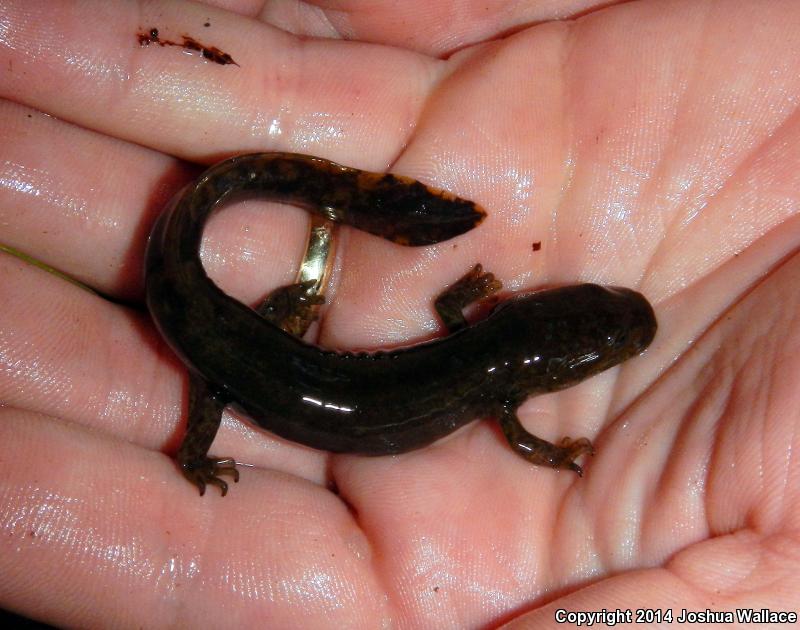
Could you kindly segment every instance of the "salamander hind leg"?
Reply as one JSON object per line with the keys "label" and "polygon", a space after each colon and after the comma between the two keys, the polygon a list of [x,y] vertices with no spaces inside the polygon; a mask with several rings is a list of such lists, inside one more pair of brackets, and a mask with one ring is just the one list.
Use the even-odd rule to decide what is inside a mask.
{"label": "salamander hind leg", "polygon": [[204,378],[190,372],[189,393],[189,409],[187,431],[177,453],[177,461],[185,478],[198,487],[201,497],[205,492],[206,484],[212,484],[220,488],[222,496],[226,496],[228,484],[219,477],[222,475],[230,475],[236,483],[240,477],[234,460],[229,458],[217,459],[208,457],[208,451],[214,439],[220,424],[223,409],[226,403],[208,384]]}
{"label": "salamander hind leg", "polygon": [[264,301],[256,310],[261,315],[268,321],[290,334],[299,338],[303,336],[318,315],[316,307],[324,303],[325,299],[323,295],[317,294],[312,291],[317,280],[309,280],[304,282],[281,287],[270,293]]}
{"label": "salamander hind leg", "polygon": [[537,465],[547,466],[558,469],[570,469],[582,477],[583,469],[573,460],[584,454],[594,454],[594,450],[590,441],[585,438],[574,440],[566,437],[557,445],[537,437],[525,430],[516,416],[515,410],[506,409],[500,418],[500,424],[503,432],[509,443],[516,452],[530,462]]}
{"label": "salamander hind leg", "polygon": [[468,325],[462,310],[468,305],[488,297],[501,289],[503,284],[489,272],[484,272],[481,264],[476,264],[472,269],[455,283],[440,294],[435,302],[435,309],[448,331],[452,333],[463,328]]}

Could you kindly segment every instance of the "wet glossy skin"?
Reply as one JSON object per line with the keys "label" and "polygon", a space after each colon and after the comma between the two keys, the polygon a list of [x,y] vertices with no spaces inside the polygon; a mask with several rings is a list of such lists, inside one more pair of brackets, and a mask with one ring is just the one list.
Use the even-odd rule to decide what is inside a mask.
{"label": "wet glossy skin", "polygon": [[557,446],[529,434],[516,419],[516,410],[529,395],[566,388],[645,350],[657,331],[652,307],[641,295],[628,289],[582,284],[517,297],[500,304],[488,318],[468,326],[460,312],[464,305],[495,292],[501,285],[478,266],[437,299],[437,308],[451,335],[403,350],[370,354],[336,353],[315,347],[282,330],[290,318],[309,312],[303,293],[297,286],[276,293],[258,313],[220,291],[208,278],[198,256],[203,226],[220,201],[242,191],[297,205],[404,245],[424,245],[454,237],[475,227],[485,215],[475,204],[404,178],[349,169],[320,159],[290,154],[256,154],[237,157],[216,165],[181,193],[155,225],[148,248],[146,289],[148,306],[160,332],[190,370],[189,426],[177,457],[185,476],[203,491],[207,482],[228,489],[220,474],[238,476],[232,460],[207,458],[225,404],[235,403],[262,427],[284,437],[318,449],[375,455],[397,453],[424,446],[479,417],[496,417],[512,447],[530,462],[582,472],[573,459],[593,450],[588,440],[565,440]]}

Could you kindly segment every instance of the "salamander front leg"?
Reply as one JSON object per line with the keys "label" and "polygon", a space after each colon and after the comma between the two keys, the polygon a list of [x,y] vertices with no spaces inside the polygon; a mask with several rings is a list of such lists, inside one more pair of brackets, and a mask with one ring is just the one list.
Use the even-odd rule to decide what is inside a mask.
{"label": "salamander front leg", "polygon": [[472,269],[455,283],[440,294],[435,302],[435,309],[450,334],[469,325],[463,314],[463,309],[468,305],[486,298],[503,288],[501,282],[496,279],[492,273],[484,272],[481,264],[476,264]]}
{"label": "salamander front leg", "polygon": [[317,307],[325,302],[324,296],[313,292],[313,288],[317,281],[312,279],[304,282],[280,287],[269,294],[265,300],[256,310],[261,315],[268,321],[290,334],[299,338],[303,336],[310,326],[318,318]]}
{"label": "salamander front leg", "polygon": [[189,409],[187,431],[177,453],[177,460],[185,477],[199,488],[201,497],[208,483],[220,488],[223,497],[227,494],[228,484],[219,477],[222,475],[231,475],[234,482],[238,482],[239,473],[235,466],[235,462],[232,458],[217,459],[209,458],[207,454],[220,425],[222,413],[226,401],[221,399],[219,393],[211,389],[205,379],[190,371],[189,394]]}
{"label": "salamander front leg", "polygon": [[[207,453],[217,433],[221,420],[223,410],[228,401],[202,377],[190,371],[189,392],[189,407],[187,431],[177,453],[177,460],[185,477],[197,486],[202,496],[208,483],[220,488],[222,496],[227,495],[228,483],[221,479],[221,475],[230,475],[236,483],[240,475],[232,458],[215,459],[208,457]],[[324,302],[324,296],[311,292],[316,280],[281,287],[272,292],[256,311],[267,320],[294,336],[302,337],[316,317],[316,306]]]}
{"label": "salamander front leg", "polygon": [[583,469],[572,460],[584,454],[594,454],[594,450],[590,441],[585,438],[574,440],[566,437],[557,445],[537,437],[525,430],[518,419],[514,408],[507,406],[500,418],[500,424],[503,432],[509,443],[516,452],[533,464],[547,466],[558,469],[570,469],[582,477]]}

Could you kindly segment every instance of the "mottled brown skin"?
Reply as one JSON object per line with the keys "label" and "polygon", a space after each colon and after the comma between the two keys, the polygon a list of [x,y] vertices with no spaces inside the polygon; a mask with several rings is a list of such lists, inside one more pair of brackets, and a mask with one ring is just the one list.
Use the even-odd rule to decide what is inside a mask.
{"label": "mottled brown skin", "polygon": [[643,351],[654,337],[657,322],[646,298],[629,289],[584,284],[537,292],[504,301],[485,319],[469,326],[462,315],[463,306],[497,292],[501,285],[478,265],[436,300],[436,308],[451,335],[406,349],[369,354],[335,353],[305,343],[297,337],[311,319],[309,303],[297,286],[279,289],[256,311],[224,294],[206,277],[198,253],[205,222],[221,202],[244,192],[293,204],[404,245],[426,245],[451,238],[474,228],[485,215],[474,203],[399,176],[363,172],[309,156],[275,153],[238,156],[218,164],[181,192],[154,227],[148,248],[146,287],[148,307],[160,332],[190,370],[189,428],[177,456],[185,476],[203,492],[208,482],[228,490],[220,475],[238,476],[233,459],[212,459],[206,455],[217,431],[224,406],[231,403],[245,410],[259,425],[283,437],[323,450],[377,455],[397,453],[425,446],[477,417],[496,417],[513,449],[532,463],[583,472],[573,459],[593,450],[588,439],[564,440],[557,446],[532,435],[521,426],[515,412],[529,395],[566,388]]}

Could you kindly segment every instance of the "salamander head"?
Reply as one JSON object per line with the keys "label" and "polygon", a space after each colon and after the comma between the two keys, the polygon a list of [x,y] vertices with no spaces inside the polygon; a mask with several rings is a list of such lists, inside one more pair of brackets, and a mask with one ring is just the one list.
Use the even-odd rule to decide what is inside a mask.
{"label": "salamander head", "polygon": [[519,298],[514,306],[509,304],[508,313],[500,317],[507,320],[498,324],[506,330],[515,330],[513,348],[507,355],[509,360],[504,363],[513,369],[513,378],[520,392],[552,391],[568,387],[639,354],[646,349],[653,340],[657,327],[654,311],[648,301],[638,292],[623,287],[605,287],[592,284],[582,284],[538,292]]}
{"label": "salamander head", "polygon": [[653,309],[649,302],[639,293],[627,288],[610,286],[601,288],[608,293],[610,303],[617,295],[618,301],[616,307],[620,323],[614,338],[614,347],[618,353],[628,353],[625,357],[638,355],[650,345],[654,338],[657,328],[657,323]]}

